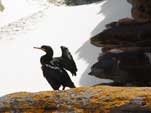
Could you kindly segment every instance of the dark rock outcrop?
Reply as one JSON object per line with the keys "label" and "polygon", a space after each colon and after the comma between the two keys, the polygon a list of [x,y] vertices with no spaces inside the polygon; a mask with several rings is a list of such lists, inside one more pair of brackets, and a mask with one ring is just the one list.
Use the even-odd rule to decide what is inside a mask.
{"label": "dark rock outcrop", "polygon": [[89,74],[99,78],[103,78],[112,79],[115,83],[111,85],[122,85],[143,86],[151,86],[151,31],[150,33],[151,26],[151,1],[149,0],[128,0],[128,2],[132,4],[132,13],[133,19],[125,18],[115,22],[110,23],[106,25],[106,29],[102,32],[91,38],[90,40],[92,44],[98,47],[102,47],[102,53],[99,57],[97,62],[91,67],[91,71]]}
{"label": "dark rock outcrop", "polygon": [[150,31],[151,27],[151,23],[149,22],[141,22],[141,23],[131,19],[126,19],[111,23],[107,25],[106,24],[106,29],[102,32],[91,38],[91,43],[96,46],[99,47],[118,47],[151,47],[151,33]]}
{"label": "dark rock outcrop", "polygon": [[93,65],[91,69],[90,75],[93,75],[99,78],[103,78],[115,80],[113,81],[121,85],[125,85],[129,84],[140,86],[150,86],[151,80],[151,66],[150,57],[146,55],[150,54],[151,50],[151,33],[150,31],[151,27],[151,23],[149,22],[139,22],[132,19],[123,19],[116,22],[111,23],[107,25],[106,26],[106,30],[91,38],[91,43],[96,46],[99,47],[103,47],[103,53],[99,56],[98,61],[98,62]]}

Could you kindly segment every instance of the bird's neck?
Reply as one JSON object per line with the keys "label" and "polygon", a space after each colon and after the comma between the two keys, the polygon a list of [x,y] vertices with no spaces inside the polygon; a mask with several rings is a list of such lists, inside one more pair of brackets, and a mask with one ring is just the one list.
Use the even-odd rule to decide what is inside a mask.
{"label": "bird's neck", "polygon": [[42,65],[47,64],[49,64],[52,59],[52,55],[50,54],[46,54],[42,56],[40,60],[40,61]]}

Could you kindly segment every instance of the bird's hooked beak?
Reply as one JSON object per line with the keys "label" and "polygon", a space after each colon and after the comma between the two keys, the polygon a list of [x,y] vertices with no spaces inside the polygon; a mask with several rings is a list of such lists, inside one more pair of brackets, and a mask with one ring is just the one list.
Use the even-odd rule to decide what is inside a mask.
{"label": "bird's hooked beak", "polygon": [[44,48],[36,47],[32,47],[35,49],[39,49],[45,51],[45,49]]}

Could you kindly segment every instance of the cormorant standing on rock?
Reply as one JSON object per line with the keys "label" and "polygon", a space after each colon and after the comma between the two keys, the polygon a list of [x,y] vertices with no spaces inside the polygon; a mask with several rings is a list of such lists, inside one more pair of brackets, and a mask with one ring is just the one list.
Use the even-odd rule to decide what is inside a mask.
{"label": "cormorant standing on rock", "polygon": [[53,51],[51,47],[49,46],[44,45],[39,48],[37,47],[33,47],[36,49],[40,49],[44,51],[45,52],[47,53],[41,57],[40,60],[42,66],[41,68],[43,72],[43,74],[46,79],[52,87],[55,90],[59,90],[59,89],[62,84],[63,87],[63,91],[65,88],[66,87],[75,88],[75,86],[71,79],[70,78],[68,74],[63,67],[59,67],[60,65],[59,61],[56,62],[56,58],[54,62],[53,59],[54,61],[53,56]]}

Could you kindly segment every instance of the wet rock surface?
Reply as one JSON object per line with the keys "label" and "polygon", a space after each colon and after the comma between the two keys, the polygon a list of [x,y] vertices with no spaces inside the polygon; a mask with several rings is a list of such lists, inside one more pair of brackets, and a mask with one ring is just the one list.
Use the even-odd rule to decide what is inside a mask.
{"label": "wet rock surface", "polygon": [[100,86],[97,86],[93,87],[83,87],[62,91],[49,91],[34,93],[21,92],[17,93],[10,94],[2,97],[0,97],[0,112],[5,113],[13,113],[11,112],[20,113],[50,113],[54,112],[57,113],[64,112],[62,113],[80,112],[89,113],[87,112],[94,113],[146,113],[150,113],[151,111],[150,112],[151,104],[150,106],[151,98],[151,88],[147,88],[125,87],[118,87]]}

